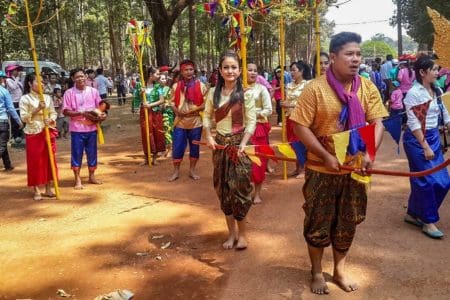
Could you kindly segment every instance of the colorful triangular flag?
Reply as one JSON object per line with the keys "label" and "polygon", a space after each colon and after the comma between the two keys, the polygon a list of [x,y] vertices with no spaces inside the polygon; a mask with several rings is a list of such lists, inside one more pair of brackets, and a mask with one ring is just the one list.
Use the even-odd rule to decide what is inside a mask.
{"label": "colorful triangular flag", "polygon": [[350,131],[346,131],[335,134],[332,135],[332,136],[334,143],[334,145],[336,156],[340,164],[344,164],[346,156],[348,145],[349,145]]}
{"label": "colorful triangular flag", "polygon": [[279,152],[283,154],[285,156],[289,158],[296,159],[296,154],[290,144],[284,143],[286,144],[281,144],[277,145]]}
{"label": "colorful triangular flag", "polygon": [[253,146],[248,146],[245,148],[245,152],[248,156],[250,160],[254,163],[259,166],[261,166],[261,161],[259,157],[255,155],[255,147]]}
{"label": "colorful triangular flag", "polygon": [[403,114],[399,114],[384,120],[383,119],[383,124],[385,128],[389,133],[397,144],[398,146],[398,154],[400,149],[399,144],[401,136],[402,128],[401,130],[402,125],[402,122]]}
{"label": "colorful triangular flag", "polygon": [[306,159],[306,154],[307,150],[304,144],[299,141],[295,141],[290,143],[295,152],[297,160],[302,167],[305,165]]}
{"label": "colorful triangular flag", "polygon": [[370,159],[374,162],[376,153],[375,138],[375,129],[376,123],[373,123],[366,126],[359,128],[358,129],[360,135],[366,146],[366,150],[369,155]]}
{"label": "colorful triangular flag", "polygon": [[431,101],[432,100],[430,100],[426,102],[412,107],[411,108],[416,117],[420,123],[421,125],[421,129],[423,133],[424,137],[425,136],[426,124],[426,117]]}

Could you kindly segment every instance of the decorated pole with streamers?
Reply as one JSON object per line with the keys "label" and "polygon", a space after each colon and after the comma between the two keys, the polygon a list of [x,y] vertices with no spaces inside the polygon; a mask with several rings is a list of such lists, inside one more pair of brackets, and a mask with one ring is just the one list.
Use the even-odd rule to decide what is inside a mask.
{"label": "decorated pole with streamers", "polygon": [[[10,16],[17,13],[17,5],[15,2],[11,2],[9,7],[8,12],[9,17],[6,18],[7,22],[13,26],[17,28],[27,28],[31,51],[34,64],[34,67],[36,71],[36,78],[38,85],[38,90],[39,100],[41,103],[45,103],[42,84],[42,79],[41,75],[39,71],[40,70],[37,57],[36,48],[33,30],[33,26],[35,26],[50,21],[56,14],[51,17],[45,21],[38,21],[43,8],[43,0],[39,0],[39,8],[37,14],[37,16],[34,21],[31,21],[30,13],[29,9],[28,0],[24,0],[24,3],[27,21],[27,25],[25,26],[18,25],[11,21]],[[56,164],[54,154],[52,150],[49,127],[46,123],[45,125],[44,130],[47,148],[50,164],[52,177],[55,191],[56,199],[60,199],[60,194],[57,175],[56,170]],[[49,112],[47,108],[43,108],[43,121],[49,117]]]}
{"label": "decorated pole with streamers", "polygon": [[247,88],[248,85],[247,78],[247,36],[244,19],[244,13],[241,11],[239,14],[239,19],[240,37],[241,41],[240,46],[240,50],[242,65],[242,74],[243,88]]}
{"label": "decorated pole with streamers", "polygon": [[[285,83],[284,76],[285,54],[285,38],[284,21],[283,10],[281,10],[281,14],[279,24],[280,46],[280,66],[281,70],[280,81],[281,97],[281,101],[285,101]],[[282,107],[282,142],[285,143],[287,142],[287,135],[286,118],[285,109],[286,108]],[[283,161],[283,176],[284,180],[287,180],[287,165],[286,161]],[[281,0],[281,9],[283,9],[283,0]]]}
{"label": "decorated pole with streamers", "polygon": [[[146,86],[143,68],[143,56],[146,44],[149,47],[151,44],[149,33],[149,26],[147,22],[143,21],[137,21],[133,19],[128,22],[127,28],[127,33],[129,37],[129,40],[135,54],[138,64],[142,87],[143,89]],[[144,108],[145,126],[146,141],[147,153],[147,161],[150,162],[151,160],[151,152],[149,126],[149,119],[148,110]],[[142,103],[147,104],[146,92],[142,92]],[[148,162],[149,167],[152,165]]]}

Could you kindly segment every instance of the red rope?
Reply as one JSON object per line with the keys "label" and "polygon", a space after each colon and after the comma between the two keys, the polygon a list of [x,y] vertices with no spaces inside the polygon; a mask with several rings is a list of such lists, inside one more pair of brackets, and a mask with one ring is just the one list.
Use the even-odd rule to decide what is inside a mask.
{"label": "red rope", "polygon": [[[366,170],[366,173],[370,175],[374,174],[381,175],[393,176],[408,177],[423,177],[429,175],[438,171],[450,165],[450,159],[447,160],[440,164],[430,169],[416,172],[408,172],[396,171],[377,169],[372,169]],[[268,159],[279,160],[283,161],[296,162],[297,160],[293,158],[284,157],[255,152],[255,155],[259,157],[263,157]],[[344,170],[351,171],[359,171],[360,169],[350,166],[345,165],[341,165],[340,168]],[[207,146],[206,142],[193,141],[193,143],[198,145]],[[216,149],[225,149],[225,146],[221,145],[216,145]],[[320,166],[324,166],[319,163],[314,163],[308,162],[308,163]]]}

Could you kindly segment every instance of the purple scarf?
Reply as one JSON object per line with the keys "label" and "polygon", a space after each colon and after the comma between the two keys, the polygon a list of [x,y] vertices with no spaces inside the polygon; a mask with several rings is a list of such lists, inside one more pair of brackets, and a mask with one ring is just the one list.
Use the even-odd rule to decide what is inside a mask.
{"label": "purple scarf", "polygon": [[365,125],[366,121],[365,119],[365,115],[358,97],[357,92],[361,84],[361,78],[357,75],[353,76],[352,84],[350,92],[346,92],[343,86],[336,78],[329,67],[326,72],[326,77],[327,81],[336,94],[343,105],[343,108],[338,119],[345,130],[357,128]]}

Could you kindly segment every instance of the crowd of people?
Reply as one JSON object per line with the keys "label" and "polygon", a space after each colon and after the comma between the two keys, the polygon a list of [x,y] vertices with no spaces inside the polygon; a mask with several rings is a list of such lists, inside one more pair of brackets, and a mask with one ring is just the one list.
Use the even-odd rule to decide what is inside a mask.
{"label": "crowd of people", "polygon": [[[242,82],[240,59],[235,52],[227,51],[221,56],[218,67],[208,79],[205,72],[196,73],[197,65],[191,60],[182,60],[176,70],[166,66],[147,68],[144,80],[133,78],[128,85],[124,76],[119,73],[116,82],[119,106],[126,103],[127,85],[133,92],[132,111],[139,109],[144,165],[157,164],[159,156],[172,157],[173,172],[167,181],[174,182],[181,176],[181,164],[189,144],[189,177],[193,180],[200,179],[196,169],[200,154],[199,143],[204,131],[207,145],[213,150],[213,183],[228,229],[228,237],[223,244],[224,249],[244,249],[248,247],[246,235],[246,216],[253,204],[262,202],[262,185],[270,168],[266,158],[261,157],[260,164],[252,163],[245,151],[249,143],[255,145],[257,152],[268,145],[273,105],[277,115],[274,125],[279,126],[286,117],[287,138],[297,156],[296,168],[292,176],[304,179],[303,190],[305,215],[303,233],[311,262],[312,292],[319,294],[330,293],[322,269],[323,250],[331,244],[334,261],[333,280],[345,291],[357,290],[357,285],[346,276],[345,261],[356,232],[356,226],[365,220],[368,195],[366,185],[355,179],[350,172],[341,168],[334,149],[333,134],[374,124],[376,149],[381,144],[384,129],[382,121],[386,117],[404,119],[404,149],[412,172],[430,169],[444,162],[438,128],[450,126],[450,117],[441,99],[444,90],[448,90],[450,77],[430,56],[401,56],[399,62],[388,54],[384,62],[377,58],[370,67],[361,63],[360,37],[357,33],[343,32],[331,37],[329,53],[320,53],[320,71],[303,61],[291,62],[289,70],[282,66],[276,67],[271,78],[266,73],[258,74],[258,65],[247,63],[247,82]],[[55,137],[71,138],[71,167],[73,171],[75,189],[83,189],[80,173],[84,151],[86,153],[90,184],[101,184],[96,177],[98,124],[107,117],[107,111],[101,109],[112,87],[112,80],[104,76],[102,69],[92,70],[75,69],[70,72],[71,86],[57,82],[57,74],[52,74],[44,84],[45,101],[39,101],[36,74],[27,74],[23,85],[19,79],[20,66],[9,66],[7,70],[6,88],[0,87],[0,148],[6,171],[13,170],[6,144],[9,138],[9,116],[18,130],[23,129],[26,141],[28,185],[34,189],[34,200],[55,196],[43,131],[46,126],[50,128],[52,151],[56,154]],[[441,238],[445,235],[435,226],[439,219],[438,211],[450,187],[450,178],[446,168],[429,175],[411,179],[411,190],[405,222],[418,226],[430,238]],[[356,151],[347,153],[344,165],[354,165],[359,161],[357,173],[366,177],[374,162],[360,138],[352,145]],[[425,127],[415,109],[425,103],[428,109],[422,111]],[[282,100],[281,75],[286,85]]]}

